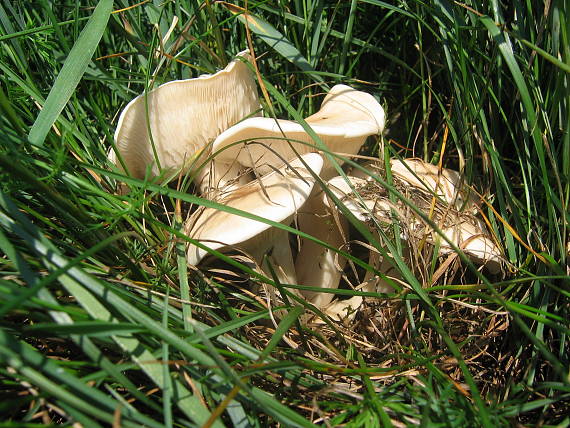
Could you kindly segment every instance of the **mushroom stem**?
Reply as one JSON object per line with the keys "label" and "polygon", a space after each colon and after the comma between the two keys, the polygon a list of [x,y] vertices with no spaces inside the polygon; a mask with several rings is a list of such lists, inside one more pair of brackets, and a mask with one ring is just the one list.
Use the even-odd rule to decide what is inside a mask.
{"label": "mushroom stem", "polygon": [[[347,260],[340,256],[334,251],[308,239],[301,239],[301,247],[296,260],[295,267],[300,284],[325,289],[334,289],[338,287],[343,270]],[[312,194],[307,202],[303,211],[298,214],[298,221],[300,230],[328,244],[335,249],[344,247],[348,224],[344,217],[333,215],[332,211],[327,208],[323,201],[323,192],[319,190]],[[316,291],[303,291],[302,293],[309,302],[320,308],[324,307],[330,303],[335,295],[331,293],[323,293]]]}
{"label": "mushroom stem", "polygon": [[[375,249],[370,251],[368,263],[374,270],[381,272],[387,276],[394,278],[401,278],[397,270],[392,263],[382,256],[378,250]],[[381,276],[375,275],[372,269],[367,271],[363,280],[363,287],[361,291],[383,293],[390,293],[394,291],[393,287],[384,279]]]}
{"label": "mushroom stem", "polygon": [[[392,278],[396,279],[400,279],[400,274],[391,262],[384,258],[379,251],[371,248],[368,263],[372,269],[366,271],[363,281],[356,289],[363,292],[390,293],[394,291],[393,287],[384,279],[380,275],[375,275],[374,270],[382,273]],[[349,319],[354,315],[356,310],[361,306],[364,300],[364,296],[354,296],[348,299],[338,300],[331,302],[324,308],[324,312],[333,319],[340,320],[348,317]],[[376,241],[382,242],[378,232],[371,230],[375,235]]]}
{"label": "mushroom stem", "polygon": [[[281,284],[297,284],[297,278],[287,231],[277,228],[271,228],[258,236],[255,241],[264,242],[263,245],[252,246],[251,254],[268,278],[272,278],[271,271],[268,265],[269,263],[277,278]],[[283,221],[285,225],[291,221]]]}
{"label": "mushroom stem", "polygon": [[[212,208],[199,208],[189,219],[186,226],[187,234],[194,239],[206,243],[212,249],[239,247],[252,257],[266,273],[270,272],[267,263],[272,265],[279,281],[288,285],[297,282],[287,231],[273,227],[269,224],[251,218]],[[313,174],[319,174],[323,165],[323,159],[319,154],[309,153],[283,167],[245,185],[236,188],[224,194],[218,195],[217,202],[275,222],[289,224],[305,203],[314,186]],[[188,251],[188,262],[196,266],[209,251],[190,244]]]}

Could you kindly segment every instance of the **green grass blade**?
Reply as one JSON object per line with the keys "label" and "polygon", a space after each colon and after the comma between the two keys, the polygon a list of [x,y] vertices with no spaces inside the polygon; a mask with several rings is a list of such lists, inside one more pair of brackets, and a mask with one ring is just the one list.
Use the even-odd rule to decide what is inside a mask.
{"label": "green grass blade", "polygon": [[343,74],[346,68],[347,56],[349,48],[352,42],[352,36],[354,23],[356,14],[357,0],[352,0],[350,6],[349,14],[346,23],[346,27],[344,39],[343,39],[341,55],[340,59],[339,74]]}
{"label": "green grass blade", "polygon": [[[17,341],[0,328],[0,360],[13,367],[27,377],[34,380],[38,384],[50,391],[60,398],[91,414],[108,422],[112,421],[113,413],[117,405],[114,401],[100,391],[91,388],[63,370],[52,360],[48,359],[40,354],[28,345]],[[139,426],[127,420],[132,418],[136,421],[157,428],[161,425],[137,412],[130,409],[123,409],[125,419],[125,426]],[[65,390],[61,385],[65,385],[75,392]]]}
{"label": "green grass blade", "polygon": [[[128,314],[138,319],[144,325],[149,326],[145,321],[153,325],[148,331],[166,339],[178,349],[184,348],[186,353],[195,357],[204,366],[214,366],[213,361],[200,351],[195,349],[143,313],[113,293],[109,294],[105,288],[100,282],[77,267],[70,267],[65,275],[61,275],[60,280],[69,292],[74,295],[92,316],[97,319],[110,320],[114,319],[111,313],[96,297],[105,300],[115,308],[119,313]],[[45,262],[50,269],[57,269],[69,265],[48,240],[38,234],[37,230],[15,207],[4,195],[0,192],[0,205],[15,218],[19,220],[20,225],[0,212],[0,224],[23,238],[34,250],[46,257]],[[141,368],[160,388],[165,388],[162,369],[158,364],[148,364],[157,358],[150,352],[142,347],[140,342],[135,336],[115,336],[115,341],[139,364]],[[177,399],[177,405],[191,418],[202,423],[206,421],[209,416],[208,412],[197,398],[188,392],[181,382],[175,381],[173,385],[174,395]]]}
{"label": "green grass blade", "polygon": [[50,92],[42,109],[30,131],[28,139],[33,145],[42,146],[51,127],[55,122],[75,90],[84,73],[103,34],[113,7],[113,0],[101,0],[95,9],[91,17],[75,43],[66,60]]}
{"label": "green grass blade", "polygon": [[295,65],[301,70],[305,72],[319,82],[323,80],[315,71],[311,65],[292,42],[290,41],[272,25],[260,17],[249,13],[247,15],[247,19],[243,11],[234,6],[230,7],[226,5],[232,13],[237,14],[238,19],[243,23],[248,26],[253,33],[257,35],[260,39],[286,59]]}
{"label": "green grass blade", "polygon": [[271,339],[260,355],[259,360],[262,361],[271,354],[272,351],[275,347],[282,339],[282,338],[288,331],[293,324],[297,321],[299,317],[303,312],[303,306],[294,306],[281,321]]}

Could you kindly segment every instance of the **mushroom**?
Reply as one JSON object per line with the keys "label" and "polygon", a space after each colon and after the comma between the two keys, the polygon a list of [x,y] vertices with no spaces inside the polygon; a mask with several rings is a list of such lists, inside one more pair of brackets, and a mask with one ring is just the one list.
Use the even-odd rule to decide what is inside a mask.
{"label": "mushroom", "polygon": [[[264,270],[268,267],[262,263],[264,256],[268,255],[268,261],[274,265],[280,282],[291,284],[297,283],[287,232],[258,220],[216,209],[200,207],[189,219],[186,225],[187,236],[213,250],[230,247],[238,247],[247,252]],[[315,181],[312,174],[319,174],[323,165],[323,158],[318,153],[309,153],[256,180],[234,189],[219,197],[216,202],[274,222],[289,224],[296,213],[303,205],[311,192]],[[190,244],[187,254],[188,263],[196,265],[209,253],[206,249]]]}
{"label": "mushroom", "polygon": [[[302,125],[293,121],[256,117],[243,121],[225,131],[214,141],[212,148],[218,163],[236,161],[245,166],[253,168],[260,174],[266,173],[275,167],[301,154],[317,151],[315,143]],[[323,100],[320,111],[304,119],[331,152],[340,152],[350,155],[358,152],[368,136],[378,134],[384,129],[385,113],[381,106],[372,95],[354,89],[345,85],[335,85]],[[340,280],[339,270],[345,262],[344,258],[338,258],[334,251],[324,248],[313,241],[303,238],[295,266],[300,283],[316,287]],[[301,231],[306,232],[336,248],[340,247],[344,241],[342,229],[346,228],[346,220],[342,217],[335,219],[323,204],[320,189],[315,189],[304,208],[298,213],[298,224]],[[308,291],[303,293],[310,302],[320,307],[327,304],[334,296],[329,294]],[[325,180],[334,175],[335,169],[332,163],[326,160],[320,175]],[[328,270],[314,269],[319,265],[332,267]],[[339,267],[333,267],[336,258]]]}
{"label": "mushroom", "polygon": [[462,176],[458,172],[444,168],[440,169],[436,166],[417,159],[408,159],[402,160],[392,159],[390,163],[393,176],[404,186],[409,185],[431,196],[435,195],[442,200],[436,205],[443,210],[437,223],[443,234],[448,240],[442,239],[442,236],[430,228],[432,242],[440,247],[440,255],[450,254],[454,251],[448,241],[452,242],[464,251],[474,263],[485,266],[489,272],[494,274],[499,272],[501,268],[501,255],[498,248],[487,231],[483,222],[476,216],[479,211],[474,194],[463,182]]}
{"label": "mushroom", "polygon": [[[335,197],[339,199],[356,218],[369,226],[370,231],[374,234],[377,241],[381,242],[382,240],[377,230],[372,226],[370,213],[377,210],[389,216],[392,207],[390,200],[375,201],[365,197],[356,197],[351,186],[356,189],[365,187],[368,180],[354,176],[348,176],[349,184],[345,178],[338,176],[328,181],[327,185]],[[390,276],[395,279],[399,279],[399,274],[392,264],[387,260],[375,249],[370,249],[370,254],[368,262],[372,269],[367,271],[361,283],[356,289],[367,292],[389,293],[394,291],[391,285],[382,278],[374,276],[374,271],[380,271],[386,276]],[[362,296],[354,296],[348,299],[331,301],[330,298],[327,306],[323,308],[325,313],[333,319],[351,318],[364,300]],[[323,194],[323,204],[332,212],[339,210],[327,196]],[[335,282],[321,285],[328,288],[338,288],[342,272],[338,272]],[[325,271],[334,268],[330,265],[323,267]]]}
{"label": "mushroom", "polygon": [[[242,165],[256,169],[259,174],[265,174],[275,167],[302,154],[319,150],[312,138],[301,124],[291,121],[271,118],[253,117],[240,122],[220,134],[213,143],[212,150],[217,153],[216,158],[217,162],[232,162],[236,160]],[[351,155],[356,154],[368,136],[379,134],[383,129],[385,121],[385,112],[372,95],[354,89],[345,85],[335,85],[323,100],[320,111],[304,119],[330,151]],[[321,176],[324,180],[331,178],[335,171],[334,165],[326,160]]]}
{"label": "mushroom", "polygon": [[[144,178],[149,167],[152,176],[158,176],[165,171],[178,171],[187,172],[202,164],[210,153],[210,144],[220,133],[244,118],[258,114],[260,107],[255,81],[245,61],[249,59],[248,51],[240,52],[226,68],[212,75],[203,75],[197,78],[169,82],[135,98],[125,107],[120,116],[115,135],[116,148],[121,156],[130,175],[137,178]],[[207,178],[211,178],[218,187],[218,181],[225,182],[225,177],[234,178],[239,174],[229,162],[220,173],[206,167],[199,177],[199,186],[204,189],[209,185]],[[122,169],[115,153],[112,149],[108,158]]]}
{"label": "mushroom", "polygon": [[[390,162],[397,167],[392,171],[396,188],[412,201],[428,216],[434,192],[442,197],[435,202],[433,221],[440,227],[441,235],[429,227],[419,215],[412,210],[402,201],[394,202],[389,199],[386,189],[369,177],[357,176],[348,176],[348,181],[343,177],[335,177],[327,182],[327,186],[331,191],[357,219],[366,223],[379,242],[382,241],[378,228],[390,228],[394,221],[399,221],[402,227],[400,238],[406,242],[403,257],[409,257],[413,240],[419,242],[425,238],[439,250],[438,256],[448,255],[454,251],[449,241],[458,247],[476,264],[483,265],[492,273],[497,273],[500,269],[501,254],[482,222],[474,213],[476,207],[465,186],[461,186],[460,176],[457,172],[446,169],[437,174],[432,165],[414,159]],[[371,250],[368,264],[391,279],[400,279],[399,273],[390,261],[382,257],[377,251]],[[388,293],[393,291],[391,285],[381,278],[375,277],[372,269],[366,273],[360,287],[362,291]],[[356,296],[349,299],[331,302],[324,310],[331,316],[337,318],[350,308],[355,309],[363,302],[362,297]],[[321,278],[325,278],[324,273],[336,268],[330,263],[318,267],[322,270]],[[336,278],[340,279],[340,273],[332,282],[321,286],[329,288],[337,288]],[[326,197],[323,203],[331,209],[336,208]],[[460,211],[456,206],[470,209],[470,211]],[[414,175],[409,174],[410,169],[414,171]]]}

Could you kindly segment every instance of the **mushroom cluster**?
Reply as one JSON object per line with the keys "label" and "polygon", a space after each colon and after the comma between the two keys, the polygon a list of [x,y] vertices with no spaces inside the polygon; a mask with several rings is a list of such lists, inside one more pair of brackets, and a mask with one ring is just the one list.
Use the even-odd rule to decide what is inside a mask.
{"label": "mushroom cluster", "polygon": [[[438,258],[446,256],[457,257],[454,247],[458,247],[472,263],[486,268],[490,273],[495,274],[501,270],[501,253],[479,216],[479,210],[472,192],[462,181],[460,174],[455,171],[437,167],[417,159],[391,159],[389,168],[397,197],[392,198],[384,183],[388,181],[387,172],[379,161],[367,164],[366,173],[359,169],[346,177],[335,177],[327,182],[327,186],[335,197],[359,220],[365,223],[377,242],[383,242],[394,230],[395,223],[400,233],[398,237],[403,243],[401,257],[410,265],[427,264],[429,260],[426,256],[431,250]],[[402,279],[391,254],[387,250],[382,254],[369,246],[368,269],[357,287],[364,292],[390,293],[394,291],[392,284],[401,283]],[[363,297],[356,296],[349,299],[331,303],[326,310],[333,316],[350,315],[363,303]],[[331,202],[330,198],[324,194],[323,201],[330,211],[338,211],[338,205]]]}
{"label": "mushroom cluster", "polygon": [[[421,216],[410,216],[406,203],[392,201],[377,181],[358,175],[335,177],[342,160],[356,154],[369,136],[381,134],[385,120],[384,110],[373,96],[344,85],[336,85],[326,94],[319,111],[304,120],[330,152],[343,154],[333,162],[330,155],[324,156],[304,126],[293,121],[262,117],[256,85],[247,63],[249,56],[247,51],[239,54],[224,70],[197,78],[166,83],[132,100],[121,113],[109,158],[119,169],[137,178],[155,176],[167,178],[182,173],[191,174],[200,196],[227,206],[225,210],[199,207],[189,215],[184,229],[191,240],[187,254],[188,264],[197,265],[212,251],[233,248],[245,252],[268,275],[273,271],[281,283],[312,286],[314,291],[302,291],[302,297],[335,318],[341,318],[349,308],[357,308],[363,300],[360,296],[343,301],[333,300],[334,294],[317,290],[339,288],[346,260],[338,250],[350,251],[349,222],[329,199],[332,194],[346,206],[356,218],[366,223],[374,234],[380,233],[382,225],[394,221],[407,221],[407,227],[402,229],[402,238],[411,246],[416,236],[422,235],[444,255],[452,251],[451,243],[458,246],[475,261],[497,270],[500,258],[498,250],[476,214],[476,205],[461,183],[459,174],[415,160],[393,161],[391,167],[396,187],[403,193],[411,188],[426,201],[436,201],[430,206],[419,204],[420,210],[439,213],[432,220],[442,228],[440,235],[431,229]],[[371,249],[367,262],[371,267],[359,287],[365,291],[390,292],[393,288],[373,272],[388,273],[393,269],[389,260]],[[277,223],[294,226],[315,239],[300,238],[296,251],[292,251],[288,232],[274,225]],[[324,181],[329,191],[322,189]]]}

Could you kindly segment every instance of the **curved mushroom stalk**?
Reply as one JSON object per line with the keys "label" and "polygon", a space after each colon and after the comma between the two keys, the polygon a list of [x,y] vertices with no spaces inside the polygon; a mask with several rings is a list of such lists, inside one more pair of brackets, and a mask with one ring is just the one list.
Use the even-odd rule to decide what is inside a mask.
{"label": "curved mushroom stalk", "polygon": [[[345,257],[340,257],[337,253],[310,240],[306,240],[298,255],[296,263],[296,269],[300,284],[327,289],[334,289],[338,288],[346,262]],[[304,210],[299,215],[299,223],[308,233],[335,248],[342,248],[346,246],[348,231],[348,221],[332,203],[324,192],[320,191],[311,196]],[[340,319],[355,312],[364,300],[361,296],[356,296],[349,299],[332,301],[335,295],[331,293],[320,293],[316,291],[302,291],[308,301],[321,308],[333,319]],[[336,177],[328,181],[327,186],[347,207],[360,221],[367,222],[370,218],[372,211],[376,208],[371,200],[364,200],[364,207],[353,195],[352,189],[343,177]],[[393,266],[382,257],[379,252],[371,250],[368,263],[373,269],[366,273],[359,290],[369,292],[389,293],[393,291],[392,287],[383,279],[373,274],[374,269],[387,274],[393,270]],[[355,177],[348,177],[353,185],[360,186],[366,185],[366,180]],[[375,228],[369,229],[375,236],[376,240],[381,241],[380,235]],[[389,212],[391,207],[386,204],[383,208]]]}
{"label": "curved mushroom stalk", "polygon": [[[186,224],[187,235],[214,250],[229,247],[239,247],[253,256],[258,264],[267,269],[263,262],[263,256],[267,254],[276,268],[278,279],[284,283],[297,283],[287,233],[261,221],[211,208],[201,208],[194,213]],[[260,178],[220,196],[216,202],[276,222],[289,224],[294,216],[306,201],[314,185],[313,175],[306,168],[299,158],[289,164]],[[323,164],[322,157],[317,153],[303,155],[303,160],[314,173],[319,174]],[[206,250],[190,244],[187,254],[188,262],[196,266],[208,253]]]}
{"label": "curved mushroom stalk", "polygon": [[[375,212],[381,212],[389,218],[394,207],[389,200],[376,201],[365,195],[358,197],[350,186],[356,189],[362,188],[367,185],[367,180],[359,177],[349,176],[350,185],[344,178],[339,176],[328,181],[328,186],[331,191],[357,219],[368,225],[369,231],[373,234],[376,241],[383,242],[379,232],[370,221]],[[377,249],[370,249],[368,264],[373,269],[367,270],[361,284],[357,290],[367,292],[390,293],[394,291],[392,286],[380,276],[375,275],[373,271],[378,271],[388,276],[399,279],[400,275],[391,262],[385,259]],[[355,296],[349,299],[333,301],[324,311],[332,318],[341,319],[353,316],[365,299],[361,296]],[[323,202],[332,210],[338,208],[326,197]]]}
{"label": "curved mushroom stalk", "polygon": [[[374,271],[382,272],[384,276],[394,280],[401,279],[401,276],[392,263],[384,258],[377,250],[371,250],[367,264],[373,268],[367,271],[360,285],[354,289],[364,292],[386,293],[386,294],[394,292],[393,287],[381,276],[375,274]],[[363,303],[365,298],[362,296],[354,296],[347,299],[338,299],[331,302],[322,309],[332,319],[339,320],[351,320]],[[379,234],[375,233],[375,239],[380,240]]]}
{"label": "curved mushroom stalk", "polygon": [[[304,285],[326,289],[334,289],[338,287],[346,261],[344,257],[339,256],[338,253],[309,239],[303,239],[301,248],[296,259],[295,266],[298,277],[299,283]],[[348,231],[348,224],[345,218],[334,214],[325,204],[323,200],[323,191],[317,191],[312,194],[305,206],[298,216],[298,222],[301,230],[337,249],[344,248]],[[334,294],[314,291],[302,291],[302,293],[309,302],[320,308],[324,307],[332,301]]]}
{"label": "curved mushroom stalk", "polygon": [[[149,167],[151,175],[157,176],[166,171],[188,171],[202,164],[210,152],[209,143],[225,130],[246,117],[258,114],[260,106],[255,82],[248,67],[242,60],[249,58],[248,51],[243,51],[224,69],[212,75],[205,75],[192,79],[171,81],[133,99],[121,113],[115,135],[116,146],[130,175],[137,178],[144,178]],[[116,153],[112,152],[108,158],[121,169]]]}
{"label": "curved mushroom stalk", "polygon": [[[215,151],[225,148],[216,158],[220,161],[230,162],[237,159],[240,164],[257,170],[259,174],[264,174],[301,154],[318,151],[313,140],[300,124],[293,121],[256,117],[247,119],[228,129],[216,138],[211,149]],[[351,155],[358,152],[368,136],[381,133],[384,127],[385,119],[384,111],[378,102],[369,94],[355,90],[347,85],[335,85],[324,99],[319,112],[305,119],[330,151]],[[335,175],[334,166],[326,160],[321,175],[325,180]]]}
{"label": "curved mushroom stalk", "polygon": [[[328,299],[327,305],[323,305],[322,309],[324,313],[332,319],[337,320],[351,320],[357,312],[365,298],[362,296],[354,296],[347,299],[335,299],[337,300]],[[374,274],[372,270],[367,270],[365,277],[361,284],[355,288],[357,291],[383,293],[391,293],[395,290],[382,277]],[[402,278],[395,268],[393,264],[385,259],[378,252],[372,251],[368,263],[372,268],[395,280]]]}

